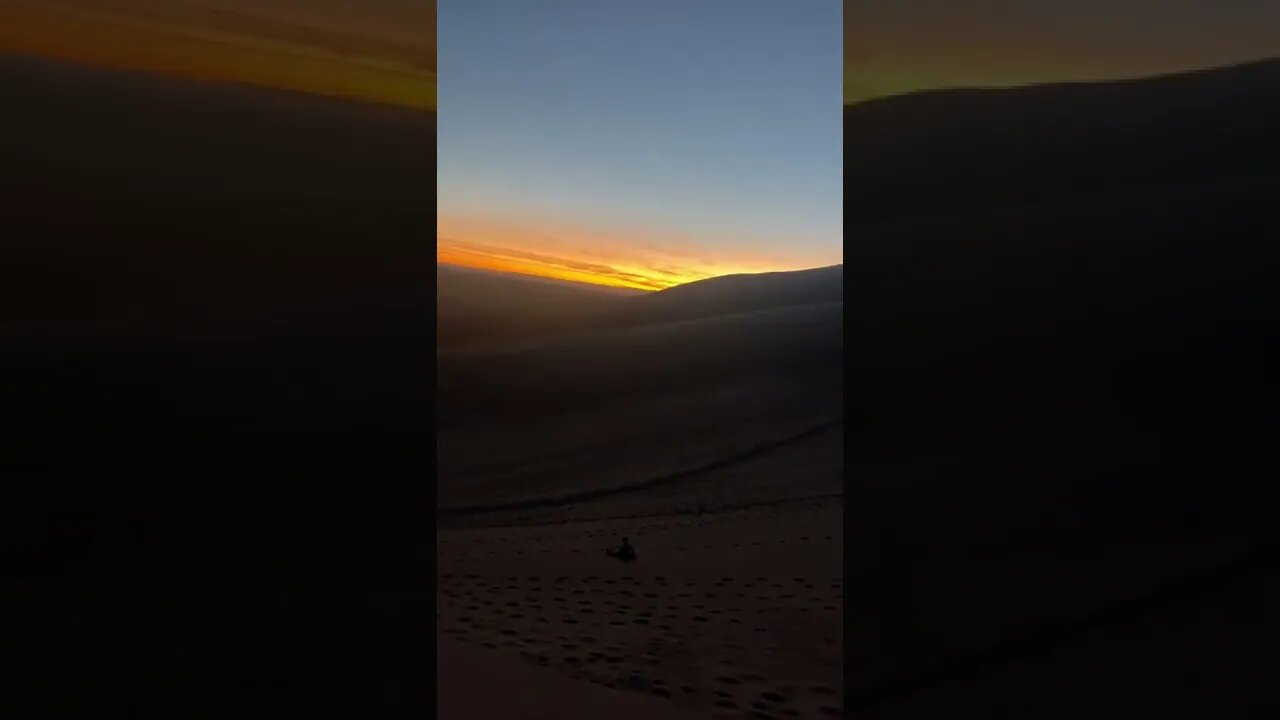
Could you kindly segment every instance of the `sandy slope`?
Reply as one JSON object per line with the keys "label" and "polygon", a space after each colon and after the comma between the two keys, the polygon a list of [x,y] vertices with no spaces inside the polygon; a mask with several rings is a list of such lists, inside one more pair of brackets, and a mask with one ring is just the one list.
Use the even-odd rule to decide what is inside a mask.
{"label": "sandy slope", "polygon": [[[833,717],[840,715],[842,678],[841,639],[843,580],[841,569],[841,503],[834,499],[766,506],[702,515],[671,515],[522,527],[441,530],[438,536],[440,633],[447,638],[486,650],[501,658],[519,658],[579,681],[658,697],[700,716]],[[629,536],[641,558],[630,566],[604,556],[602,548]]]}
{"label": "sandy slope", "polygon": [[721,316],[790,306],[842,302],[844,271],[842,264],[809,270],[729,275],[673,287],[661,292],[644,295],[631,302],[612,308],[598,322],[602,326],[641,325]]}
{"label": "sandy slope", "polygon": [[1271,691],[1270,664],[1263,659],[1273,654],[1276,638],[1272,610],[1280,600],[1280,580],[1263,566],[1207,576],[1139,608],[1135,606],[1071,629],[1050,641],[1008,657],[994,657],[968,672],[951,673],[908,694],[859,713],[858,717],[900,720],[949,716],[959,708],[997,709],[1004,716],[1064,719],[1093,716],[1102,705],[1119,716],[1149,716],[1156,707],[1167,717],[1275,717],[1280,710],[1280,700]]}
{"label": "sandy slope", "polygon": [[0,217],[0,426],[0,577],[21,579],[0,591],[0,717],[197,717],[362,716],[394,695],[429,714],[428,630],[421,612],[370,607],[371,590],[429,584],[402,553],[404,528],[423,523],[424,434],[432,419],[421,407],[431,390],[421,362],[432,351],[429,242],[434,223],[435,114],[316,97],[0,55]]}
{"label": "sandy slope", "polygon": [[494,657],[493,653],[447,638],[439,638],[436,645],[436,661],[439,668],[437,706],[438,717],[462,720],[489,720],[493,718],[512,720],[530,720],[559,717],[607,717],[619,720],[640,720],[659,717],[692,718],[697,716],[674,708],[659,698],[649,698],[604,687],[586,687],[550,669],[535,667],[514,658]]}
{"label": "sandy slope", "polygon": [[[519,351],[453,356],[443,404],[448,421],[439,432],[438,601],[440,634],[473,654],[450,650],[441,662],[482,663],[477,683],[516,683],[516,697],[564,717],[596,717],[642,710],[590,686],[621,690],[633,701],[658,701],[649,717],[833,717],[842,714],[842,558],[843,429],[839,305],[804,306],[598,332]],[[523,689],[539,667],[568,683],[554,703],[542,690]],[[629,536],[640,557],[631,566],[605,556],[603,550]],[[471,717],[488,699],[455,697],[441,717]],[[444,681],[464,670],[440,671]]]}
{"label": "sandy slope", "polygon": [[602,332],[567,339],[548,346],[515,352],[441,357],[441,386],[438,398],[438,503],[441,508],[493,503],[624,485],[694,468],[838,419],[842,411],[840,304],[826,304]]}
{"label": "sandy slope", "polygon": [[1280,110],[1276,62],[1154,80],[991,92],[930,93],[846,108],[846,251],[851,268],[849,342],[859,424],[850,489],[849,712],[896,719],[959,716],[1073,717],[1106,715],[1263,717],[1234,710],[1265,693],[1249,688],[1243,657],[1274,644],[1280,628],[1258,611],[1275,592],[1257,577],[1222,590],[1197,587],[1162,598],[1160,588],[1200,576],[1258,547],[1275,547],[1275,531],[1256,483],[1274,454],[1263,447],[1275,420],[1264,366],[1275,313],[1268,269],[1275,267],[1277,151],[1273,126]]}
{"label": "sandy slope", "polygon": [[[513,659],[548,668],[564,678],[666,700],[662,714],[679,709],[701,717],[840,717],[842,703],[843,531],[843,427],[838,425],[669,482],[584,502],[441,518],[437,539],[439,629],[442,637],[492,654],[501,672],[489,670],[489,682],[524,684],[525,672],[510,664]],[[636,546],[640,559],[630,566],[604,556],[603,549],[625,536]],[[624,713],[631,707],[565,686],[564,697],[585,705],[597,702]],[[474,705],[461,701],[445,717],[469,717],[485,701],[475,698]],[[457,671],[441,671],[441,683]],[[530,703],[545,701],[535,692]]]}
{"label": "sandy slope", "polygon": [[436,344],[439,351],[499,347],[513,343],[534,342],[575,330],[619,304],[624,304],[644,293],[637,291],[436,263]]}

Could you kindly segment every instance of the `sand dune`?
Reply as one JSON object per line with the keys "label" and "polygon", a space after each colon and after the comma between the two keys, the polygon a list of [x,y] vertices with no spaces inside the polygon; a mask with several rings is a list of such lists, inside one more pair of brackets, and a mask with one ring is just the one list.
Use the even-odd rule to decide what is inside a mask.
{"label": "sand dune", "polygon": [[828,304],[599,332],[520,352],[441,357],[437,440],[439,473],[437,496],[441,507],[625,484],[694,467],[841,417],[841,304]]}
{"label": "sand dune", "polygon": [[387,317],[398,311],[428,312],[432,304],[429,283],[430,246],[412,235],[412,228],[433,228],[434,114],[393,107],[340,101],[299,94],[97,69],[32,58],[0,57],[0,101],[6,109],[0,149],[9,169],[0,180],[0,205],[8,224],[0,325],[7,338],[23,332],[40,337],[220,340],[298,331],[335,335],[356,332],[368,322],[389,333]]}
{"label": "sand dune", "polygon": [[[692,718],[698,715],[679,710],[658,698],[648,698],[608,688],[585,686],[550,669],[536,667],[515,658],[496,657],[485,649],[468,646],[446,636],[436,640],[436,662],[439,669],[437,711],[438,717],[462,720],[487,720],[491,718],[508,718],[512,720],[531,720],[550,717],[604,717],[640,720],[657,717]],[[501,678],[502,692],[494,692],[494,681]]]}
{"label": "sand dune", "polygon": [[[1094,192],[1131,189],[1257,173],[1277,151],[1273,128],[1280,102],[1270,89],[1280,85],[1280,59],[1245,65],[1130,81],[1050,85],[1002,90],[944,90],[915,93],[845,107],[845,212],[847,229],[941,213],[995,207]],[[849,234],[850,246],[857,246],[860,231]]]}
{"label": "sand dune", "polygon": [[[398,108],[94,68],[30,58],[0,58],[0,102],[5,108],[0,150],[11,171],[0,176],[0,205],[7,224],[0,274],[0,407],[6,430],[0,437],[0,456],[13,498],[2,503],[8,542],[0,564],[38,573],[68,566],[89,574],[119,566],[113,560],[95,571],[86,548],[119,534],[154,538],[128,565],[130,574],[203,573],[207,563],[286,574],[295,570],[286,559],[310,542],[326,546],[338,573],[341,542],[301,529],[319,523],[336,497],[301,485],[333,473],[372,471],[371,506],[426,493],[418,478],[429,471],[414,432],[426,433],[431,419],[420,407],[432,389],[419,361],[431,353],[431,248],[419,238],[433,228],[434,115]],[[370,569],[398,551],[373,540],[350,543]],[[298,525],[285,530],[277,520],[291,511]],[[245,532],[227,539],[225,527],[240,522]],[[193,546],[203,547],[200,562],[182,556]]]}
{"label": "sand dune", "polygon": [[[841,717],[842,498],[842,317],[838,268],[819,272],[726,278],[612,302],[612,309],[572,332],[521,346],[443,352],[439,357],[437,513],[440,629],[448,640],[556,673],[568,698],[590,683],[654,701],[649,712],[697,717]],[[605,556],[603,550],[623,536],[631,538],[641,558],[630,566]]]}
{"label": "sand dune", "polygon": [[[1188,626],[1192,613],[1221,613],[1195,592],[1170,601],[1184,608],[1162,616],[1139,599],[1259,548],[1274,547],[1275,533],[1251,490],[1274,395],[1263,372],[1275,297],[1269,291],[1278,217],[1270,205],[1280,183],[1280,145],[1266,128],[1280,119],[1275,62],[1134,82],[913,95],[846,109],[846,259],[852,269],[848,326],[855,419],[862,431],[851,436],[850,562],[850,711],[866,716],[909,717],[979,713],[1017,701],[1019,717],[1065,717],[1100,699],[1162,712],[1232,694],[1241,684],[1224,673],[1205,673],[1203,687],[1182,684],[1176,663],[1154,662],[1167,685],[1106,683],[1090,665],[1123,674],[1139,661],[1140,633],[1187,633],[1188,641],[1234,656],[1253,644],[1246,635],[1276,636],[1276,625],[1223,624],[1220,642],[1209,642]],[[1107,625],[1099,620],[1132,603],[1144,608],[1123,623]],[[1169,638],[1158,643],[1184,662],[1196,662]],[[1248,614],[1253,601],[1233,590],[1227,594]],[[1092,650],[1072,650],[1077,637]]]}
{"label": "sand dune", "polygon": [[436,272],[437,313],[436,322],[436,347],[443,350],[464,347],[491,347],[523,341],[536,341],[580,329],[592,320],[643,293],[636,291],[508,273],[480,270],[437,263]]}
{"label": "sand dune", "polygon": [[379,591],[428,584],[404,537],[429,507],[429,414],[421,409],[432,388],[421,367],[431,351],[430,235],[434,226],[434,115],[396,108],[4,56],[0,61],[0,214],[5,218],[0,253],[0,471],[0,576],[6,580],[0,649],[7,715],[68,717],[213,715],[251,717],[332,710],[358,716],[397,692],[406,706],[430,710],[421,696],[429,673],[415,663],[431,636],[418,612],[396,611],[393,624],[378,606]]}
{"label": "sand dune", "polygon": [[[0,333],[7,376],[25,378],[0,389],[14,413],[38,419],[23,429],[36,434],[57,397],[62,423],[96,425],[85,433],[206,432],[210,421],[235,431],[257,423],[279,429],[353,428],[379,412],[381,427],[406,429],[415,388],[427,379],[402,374],[432,347],[431,327],[419,319],[433,307],[429,274],[431,251],[416,235],[433,227],[434,114],[386,106],[353,103],[292,93],[98,69],[32,58],[0,57],[0,102],[6,109],[0,150],[10,169],[0,180],[0,206],[8,226],[0,286]],[[332,381],[337,377],[361,377],[361,388]]]}
{"label": "sand dune", "polygon": [[653,324],[775,309],[787,307],[839,302],[843,300],[843,265],[809,270],[755,274],[729,275],[690,283],[640,297],[634,301],[618,305],[598,321],[600,327]]}
{"label": "sand dune", "polygon": [[[446,638],[555,670],[578,681],[658,697],[700,716],[840,717],[842,700],[841,622],[843,602],[841,504],[838,497],[757,504],[737,493],[737,481],[726,477],[719,487],[703,486],[708,511],[673,513],[675,502],[645,517],[625,518],[635,508],[609,501],[592,504],[591,511],[605,519],[568,521],[554,508],[542,516],[517,518],[521,524],[441,528],[438,538],[440,632]],[[639,561],[629,566],[604,556],[603,549],[628,536],[639,552]],[[826,463],[827,487],[840,485],[837,448],[810,457]],[[774,468],[762,469],[758,480],[784,495],[788,477]]]}

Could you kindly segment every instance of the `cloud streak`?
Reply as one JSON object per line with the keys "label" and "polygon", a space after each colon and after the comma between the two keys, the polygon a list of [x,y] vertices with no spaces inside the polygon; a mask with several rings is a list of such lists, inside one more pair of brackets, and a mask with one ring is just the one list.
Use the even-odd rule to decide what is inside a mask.
{"label": "cloud streak", "polygon": [[463,242],[442,238],[438,242],[438,261],[454,264],[568,280],[644,290],[660,290],[680,283],[669,273],[663,273],[664,279],[624,270],[607,264],[587,262],[569,258]]}
{"label": "cloud streak", "polygon": [[652,291],[720,275],[794,269],[804,267],[770,258],[733,257],[711,262],[682,252],[644,232],[548,225],[546,218],[498,221],[446,215],[438,216],[437,260],[441,262],[485,269],[520,273],[580,282]]}
{"label": "cloud streak", "polygon": [[21,52],[104,66],[157,72],[204,79],[245,83],[427,109],[435,108],[436,67],[434,1],[407,3],[396,0],[369,0],[361,14],[351,15],[350,5],[327,0],[91,0],[6,0],[0,11],[0,51]]}

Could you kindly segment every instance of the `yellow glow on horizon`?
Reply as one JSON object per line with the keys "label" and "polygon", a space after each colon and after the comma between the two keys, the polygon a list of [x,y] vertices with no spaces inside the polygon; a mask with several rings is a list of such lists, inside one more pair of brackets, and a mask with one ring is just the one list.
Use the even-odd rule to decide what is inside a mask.
{"label": "yellow glow on horizon", "polygon": [[661,290],[664,286],[653,286],[634,281],[622,280],[580,271],[512,258],[506,258],[460,248],[446,248],[438,248],[437,261],[443,263],[486,270],[515,273],[561,280],[646,291]]}
{"label": "yellow glow on horizon", "polygon": [[146,71],[204,80],[238,83],[429,110],[436,109],[436,80],[434,71],[413,64],[376,57],[358,57],[329,52],[302,42],[273,38],[268,34],[231,34],[191,23],[162,22],[55,3],[46,6],[29,2],[8,0],[0,12],[0,52],[27,54],[116,69]]}
{"label": "yellow glow on horizon", "polygon": [[823,264],[798,265],[771,259],[735,257],[712,262],[678,250],[647,232],[591,229],[549,223],[545,218],[517,222],[485,220],[440,213],[437,219],[437,260],[442,263],[615,287],[654,291],[722,275],[805,269]]}

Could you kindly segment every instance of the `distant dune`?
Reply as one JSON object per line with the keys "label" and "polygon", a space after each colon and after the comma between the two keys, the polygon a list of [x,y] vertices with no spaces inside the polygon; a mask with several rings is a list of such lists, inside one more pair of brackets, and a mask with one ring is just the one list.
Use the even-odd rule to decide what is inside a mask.
{"label": "distant dune", "polygon": [[[526,497],[575,486],[594,487],[627,482],[677,470],[754,443],[838,418],[841,414],[842,332],[843,306],[838,292],[840,269],[719,278],[656,293],[621,298],[612,304],[616,315],[604,314],[577,331],[528,347],[441,355],[437,408],[441,505],[501,499],[504,492]],[[525,429],[479,454],[478,444],[508,425]],[[700,446],[678,447],[694,431],[711,433]],[[574,466],[540,463],[550,452]],[[600,454],[619,443],[629,448],[621,455]],[[493,482],[518,468],[517,480]],[[681,297],[690,298],[687,312],[679,312]]]}
{"label": "distant dune", "polygon": [[843,266],[801,271],[724,276],[693,282],[653,293],[444,265],[437,265],[437,346],[442,350],[499,346],[505,343],[536,341],[568,333],[596,331],[842,301]]}
{"label": "distant dune", "polygon": [[[484,288],[513,287],[538,288],[553,292],[552,288],[565,292],[578,291],[590,294],[622,296],[644,295],[644,291],[558,279],[518,273],[475,268],[438,262],[436,267],[438,282],[458,284],[465,282]],[[438,286],[439,292],[447,289]]]}
{"label": "distant dune", "polygon": [[623,304],[623,299],[644,294],[637,291],[502,272],[481,270],[438,263],[436,267],[436,344],[439,349],[492,345],[540,338],[580,328],[589,321]]}
{"label": "distant dune", "polygon": [[843,302],[843,265],[809,270],[755,274],[729,275],[690,283],[647,295],[619,307],[601,318],[598,325],[605,326],[638,325],[701,318],[811,304]]}

